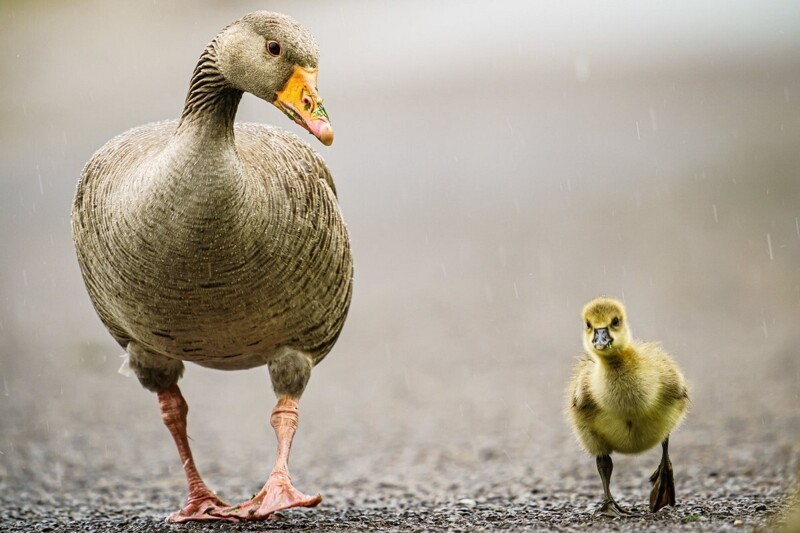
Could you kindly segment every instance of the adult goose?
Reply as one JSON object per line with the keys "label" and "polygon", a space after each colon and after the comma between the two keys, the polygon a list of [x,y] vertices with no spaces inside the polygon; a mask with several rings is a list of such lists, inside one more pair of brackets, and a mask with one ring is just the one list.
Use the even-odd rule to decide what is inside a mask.
{"label": "adult goose", "polygon": [[[323,160],[309,145],[291,133],[260,124],[234,124],[234,118],[243,92],[248,92],[277,106],[326,145],[333,143],[333,132],[317,91],[318,49],[309,33],[291,18],[276,13],[254,12],[228,25],[205,48],[194,71],[181,119],[137,127],[113,139],[94,154],[83,171],[74,200],[72,215],[73,237],[86,288],[100,318],[116,341],[125,348],[128,364],[143,386],[157,394],[163,420],[175,440],[185,472],[189,491],[188,504],[166,521],[263,519],[284,508],[318,505],[322,497],[305,495],[293,487],[288,471],[289,452],[298,421],[298,403],[314,366],[331,350],[344,324],[352,292],[352,260],[347,231],[339,211],[333,180]],[[277,460],[265,486],[252,499],[233,508],[222,502],[203,482],[194,463],[186,432],[187,405],[177,385],[186,361],[219,370],[235,370],[267,365],[278,401],[270,419],[278,440]]]}

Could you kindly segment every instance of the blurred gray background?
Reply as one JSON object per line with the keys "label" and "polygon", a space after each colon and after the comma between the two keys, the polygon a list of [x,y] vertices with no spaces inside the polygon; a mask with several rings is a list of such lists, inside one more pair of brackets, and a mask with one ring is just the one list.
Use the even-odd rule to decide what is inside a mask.
{"label": "blurred gray background", "polygon": [[[0,487],[71,487],[87,471],[124,486],[134,470],[146,486],[165,478],[175,505],[184,497],[180,466],[154,396],[117,372],[121,353],[91,308],[79,274],[68,222],[75,183],[88,157],[112,136],[139,124],[179,116],[192,70],[203,47],[225,24],[255,9],[277,10],[295,17],[314,34],[322,52],[319,82],[337,137],[328,149],[291,123],[275,107],[246,94],[237,120],[272,123],[303,135],[328,161],[339,190],[340,204],[351,233],[357,273],[350,317],[338,345],[316,370],[301,404],[301,424],[291,464],[299,487],[335,498],[342,487],[369,478],[371,483],[420,488],[423,499],[463,496],[458,480],[533,476],[556,487],[567,471],[584,469],[589,491],[599,491],[592,459],[582,456],[562,417],[563,391],[574,358],[581,352],[580,307],[591,297],[607,293],[627,302],[634,335],[662,342],[686,370],[695,405],[684,427],[673,439],[673,461],[685,473],[727,467],[748,475],[741,453],[790,466],[800,436],[800,2],[202,2],[4,1],[0,4]],[[200,469],[210,476],[210,485],[229,483],[235,499],[262,483],[275,451],[268,417],[274,402],[266,369],[227,373],[189,367],[181,384],[191,408],[190,431]],[[642,471],[653,469],[659,454],[627,460]],[[447,474],[449,483],[422,483],[420,476]],[[775,479],[775,491],[786,491],[789,479]]]}

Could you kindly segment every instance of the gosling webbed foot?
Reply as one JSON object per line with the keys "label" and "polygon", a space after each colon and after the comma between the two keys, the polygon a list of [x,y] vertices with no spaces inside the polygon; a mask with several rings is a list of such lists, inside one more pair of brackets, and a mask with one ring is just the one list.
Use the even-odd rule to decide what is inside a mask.
{"label": "gosling webbed foot", "polygon": [[655,512],[668,505],[675,507],[675,480],[672,474],[672,464],[665,467],[662,463],[650,477],[650,481],[653,485],[653,489],[650,493],[650,511]]}
{"label": "gosling webbed foot", "polygon": [[663,449],[662,460],[658,467],[650,477],[650,481],[653,485],[650,497],[650,510],[655,513],[660,509],[668,505],[675,507],[675,494],[674,479],[672,465],[668,453],[668,439],[666,439],[662,445]]}
{"label": "gosling webbed foot", "polygon": [[613,518],[633,516],[637,514],[623,508],[612,498],[606,498],[603,502],[600,508],[597,509],[594,513],[595,516],[603,516]]}

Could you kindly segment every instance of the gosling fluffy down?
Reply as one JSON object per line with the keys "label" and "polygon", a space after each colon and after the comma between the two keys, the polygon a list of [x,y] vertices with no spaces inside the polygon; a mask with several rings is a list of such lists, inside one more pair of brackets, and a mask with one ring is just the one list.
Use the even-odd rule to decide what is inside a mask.
{"label": "gosling fluffy down", "polygon": [[[581,447],[598,458],[598,469],[612,452],[631,454],[643,452],[661,443],[666,454],[661,463],[668,462],[666,447],[670,433],[684,420],[690,403],[686,380],[674,360],[656,343],[638,341],[632,338],[625,309],[622,303],[612,298],[602,297],[590,301],[583,309],[583,344],[586,352],[576,364],[567,392],[567,415]],[[610,478],[610,456],[605,467]]]}

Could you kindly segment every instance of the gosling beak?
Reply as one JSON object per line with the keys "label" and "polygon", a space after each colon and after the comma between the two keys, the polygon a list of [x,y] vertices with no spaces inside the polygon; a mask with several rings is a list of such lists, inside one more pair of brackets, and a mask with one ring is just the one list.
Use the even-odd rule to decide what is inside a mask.
{"label": "gosling beak", "polygon": [[334,135],[329,118],[323,106],[323,100],[318,96],[316,88],[317,80],[317,71],[295,66],[293,73],[281,91],[277,93],[273,104],[283,111],[289,118],[306,129],[321,141],[324,145],[328,146],[332,145]]}
{"label": "gosling beak", "polygon": [[594,348],[598,350],[602,350],[612,345],[613,340],[609,334],[608,328],[599,328],[594,330],[594,335],[592,341]]}

